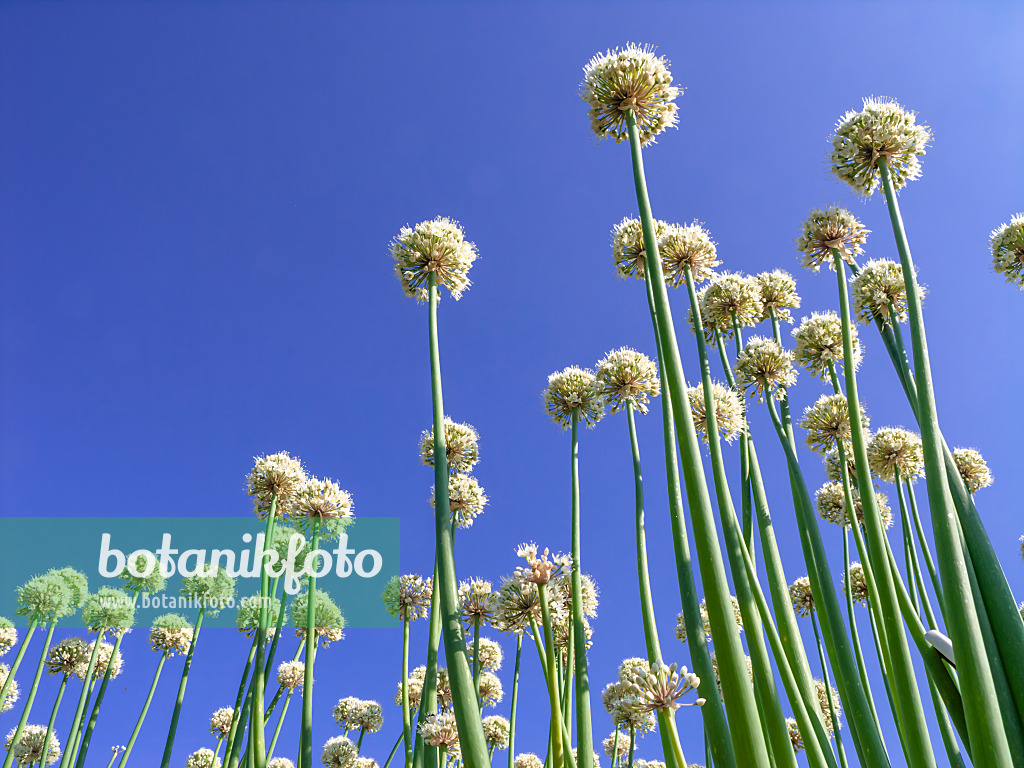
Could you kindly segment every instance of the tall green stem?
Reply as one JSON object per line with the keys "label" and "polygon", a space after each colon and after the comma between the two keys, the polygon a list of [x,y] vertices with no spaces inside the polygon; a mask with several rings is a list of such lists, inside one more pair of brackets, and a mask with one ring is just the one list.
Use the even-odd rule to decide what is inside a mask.
{"label": "tall green stem", "polygon": [[49,747],[57,715],[66,687],[69,675],[65,674],[62,678],[55,700],[47,726],[47,730],[44,737],[42,753],[40,754],[44,756],[48,754]]}
{"label": "tall green stem", "polygon": [[37,628],[39,621],[38,615],[34,615],[31,619],[28,627],[15,658],[10,667],[7,678],[0,690],[0,702],[4,702],[10,689],[14,682],[16,673],[24,656],[32,636]]}
{"label": "tall green stem", "polygon": [[[15,729],[11,743],[16,744],[20,741],[24,728],[27,723],[43,671],[56,623],[56,619],[50,619],[43,650],[38,662],[31,688],[29,689],[19,722]],[[9,768],[13,763],[15,751],[12,747],[8,752],[2,768]]]}
{"label": "tall green stem", "polygon": [[235,753],[234,746],[237,733],[246,733],[246,729],[242,722],[242,708],[243,700],[246,694],[250,671],[256,652],[258,639],[254,635],[249,653],[238,688],[234,705],[232,720],[225,748],[225,765],[231,766],[231,756]]}
{"label": "tall green stem", "polygon": [[832,692],[832,688],[828,671],[828,667],[821,641],[821,637],[815,612],[812,608],[810,617],[818,651],[820,665],[822,670],[823,681],[825,688],[828,711],[828,715],[832,724],[833,731],[842,768],[849,768],[841,737],[839,720],[836,713]]}
{"label": "tall green stem", "polygon": [[172,715],[161,763],[161,768],[168,768],[175,738],[179,718],[182,707],[195,648],[200,632],[206,609],[205,600],[200,606],[195,626],[183,666],[182,674]]}
{"label": "tall green stem", "polygon": [[162,670],[168,655],[165,651],[161,655],[150,687],[145,701],[124,752],[118,764],[119,768],[123,768],[127,763],[135,742],[141,730],[156,689]]}
{"label": "tall green stem", "polygon": [[[254,696],[251,711],[251,729],[253,736],[253,748],[255,768],[265,768],[266,758],[266,749],[264,725],[265,680],[266,666],[266,640],[269,623],[268,608],[269,584],[270,580],[265,561],[261,554],[260,565],[260,602],[256,635],[257,641],[254,676]],[[269,547],[274,533],[274,525],[277,514],[278,497],[274,493],[265,526],[264,543]]]}
{"label": "tall green stem", "polygon": [[74,717],[68,733],[68,740],[60,764],[60,768],[66,768],[70,765],[80,725],[90,693],[90,686],[105,628],[99,627],[97,631],[97,637],[92,649],[83,680],[83,685]]}
{"label": "tall green stem", "polygon": [[413,764],[414,768],[436,768],[437,749],[427,746],[419,732],[419,725],[423,724],[428,716],[435,713],[437,708],[436,686],[438,663],[438,653],[441,636],[441,613],[440,592],[438,588],[438,567],[436,552],[432,584],[431,603],[428,621],[428,636],[425,678],[418,712]]}
{"label": "tall green stem", "polygon": [[401,686],[404,748],[405,752],[405,764],[408,768],[412,767],[414,748],[408,687],[409,664],[410,620],[407,614],[403,619],[403,641]]}
{"label": "tall green stem", "polygon": [[[313,699],[313,669],[318,641],[316,634],[316,577],[315,572],[308,576],[304,679],[302,695],[302,716],[300,734],[300,768],[313,768],[312,743]],[[311,551],[315,551],[319,548],[320,530],[320,518],[314,518],[312,522],[311,537]]]}
{"label": "tall green stem", "polygon": [[520,665],[522,649],[523,632],[521,631],[516,634],[516,657],[514,669],[509,726],[508,768],[513,768],[514,759],[515,739],[517,711]]}

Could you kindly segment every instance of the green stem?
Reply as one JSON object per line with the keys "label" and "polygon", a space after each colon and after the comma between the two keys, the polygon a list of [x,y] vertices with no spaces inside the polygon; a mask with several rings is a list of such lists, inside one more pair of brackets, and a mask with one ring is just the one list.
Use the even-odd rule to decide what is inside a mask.
{"label": "green stem", "polygon": [[[232,720],[225,748],[225,764],[230,765],[230,760],[233,754],[237,757],[234,746],[242,715],[242,708],[243,700],[246,694],[249,675],[257,649],[257,639],[254,635],[249,653],[238,688],[234,705]],[[240,732],[245,733],[246,729],[243,725]]]}
{"label": "green stem", "polygon": [[97,637],[92,649],[83,680],[83,685],[74,717],[68,733],[68,741],[60,763],[60,768],[66,768],[70,765],[80,725],[90,693],[90,685],[105,628],[101,627],[97,629]]}
{"label": "green stem", "polygon": [[815,612],[812,606],[810,613],[811,622],[816,641],[825,690],[829,715],[832,725],[840,762],[843,768],[849,768],[840,732],[840,724],[835,709],[827,662],[821,641],[821,637]]}
{"label": "green stem", "polygon": [[[31,687],[28,692],[21,716],[12,738],[11,745],[16,744],[20,741],[24,728],[28,721],[44,668],[47,655],[55,628],[56,620],[52,619],[49,624],[43,651],[39,659]],[[9,750],[3,766],[9,768],[13,763],[15,752],[13,748]]]}
{"label": "green stem", "polygon": [[12,663],[6,680],[0,690],[0,702],[6,701],[7,695],[14,682],[16,673],[24,656],[32,636],[37,628],[39,621],[39,617],[35,614],[31,619],[25,635],[19,648],[17,655]]}
{"label": "green stem", "polygon": [[512,690],[509,735],[508,758],[508,768],[513,768],[514,758],[515,736],[518,697],[519,677],[523,635],[521,630],[516,636],[517,640],[516,655]]}
{"label": "green stem", "polygon": [[183,667],[182,674],[172,715],[161,763],[161,768],[168,768],[175,738],[179,718],[182,707],[195,648],[200,632],[206,608],[204,600],[199,609],[195,626]]}
{"label": "green stem", "polygon": [[383,768],[388,768],[396,753],[400,744],[401,744],[404,737],[402,733],[396,741],[389,755],[384,764]]}
{"label": "green stem", "polygon": [[[313,685],[313,669],[315,657],[315,651],[318,641],[316,634],[316,580],[314,563],[314,572],[308,576],[305,646],[305,661],[302,697],[302,715],[300,733],[300,756],[301,768],[312,768],[314,764],[312,753]],[[319,548],[320,530],[320,518],[314,518],[312,522],[311,537],[311,551],[315,551]]]}
{"label": "green stem", "polygon": [[293,689],[289,689],[288,693],[285,696],[280,715],[273,735],[267,751],[267,761],[271,759],[282,728],[283,723],[287,713]]}
{"label": "green stem", "polygon": [[931,552],[929,548],[918,511],[916,500],[912,485],[909,481],[905,481],[910,512],[918,539],[921,545],[922,551],[935,594],[939,602],[940,612],[944,612],[944,596],[941,584]]}
{"label": "green stem", "polygon": [[418,726],[423,724],[429,715],[436,713],[437,707],[436,687],[438,662],[438,653],[441,635],[441,612],[440,593],[438,587],[438,572],[436,553],[432,583],[431,604],[428,622],[428,636],[425,677],[415,732],[413,768],[436,768],[437,750],[426,746]]}
{"label": "green stem", "polygon": [[[561,708],[555,670],[555,650],[545,584],[538,584],[538,590],[540,598],[544,648],[538,646],[548,691],[551,723],[551,755],[553,768],[561,768],[563,764],[562,721]],[[530,618],[535,638],[540,637],[535,619]]]}
{"label": "green stem", "polygon": [[140,732],[155,692],[161,673],[164,664],[168,655],[165,651],[161,655],[146,699],[121,759],[118,764],[118,768],[122,768],[126,765],[136,740]]}
{"label": "green stem", "polygon": [[479,694],[480,678],[482,670],[482,666],[479,659],[480,645],[480,620],[479,616],[475,616],[473,620],[474,630],[472,675],[473,683],[478,709],[482,708],[481,698]]}
{"label": "green stem", "polygon": [[414,747],[408,686],[409,666],[410,620],[406,614],[403,618],[403,642],[402,661],[401,692],[403,724],[403,736],[405,756],[405,764],[407,768],[412,766],[413,762]]}
{"label": "green stem", "polygon": [[47,726],[47,730],[44,737],[43,748],[40,755],[47,756],[57,714],[64,694],[69,675],[65,674],[62,678],[55,700]]}
{"label": "green stem", "polygon": [[633,768],[633,760],[635,744],[635,725],[630,724],[630,737],[628,755],[628,768]]}
{"label": "green stem", "polygon": [[[251,731],[253,735],[253,754],[256,768],[265,768],[266,759],[265,724],[266,656],[266,641],[269,622],[267,598],[269,594],[269,576],[265,561],[261,554],[260,567],[260,602],[256,635],[257,643],[254,673],[254,696],[251,711]],[[278,501],[276,492],[272,498],[265,526],[264,541],[266,546],[270,546],[273,537]]]}
{"label": "green stem", "polygon": [[586,637],[582,590],[582,573],[578,445],[579,413],[577,408],[572,412],[571,434],[572,438],[571,453],[571,541],[572,565],[571,574],[573,639],[574,648],[575,704],[578,762],[581,768],[593,768],[593,737],[588,667],[586,652]]}
{"label": "green stem", "polygon": [[867,699],[877,728],[881,732],[881,727],[870,686],[867,670],[859,635],[854,607],[850,577],[850,560],[849,537],[847,530],[843,529],[843,540],[845,575],[846,597],[847,608],[851,634],[862,685],[867,695]]}
{"label": "green stem", "polygon": [[[276,621],[273,639],[267,657],[267,661],[265,667],[266,670],[272,670],[277,648],[281,637],[289,599],[288,591],[284,591],[281,596],[278,614]],[[270,594],[276,597],[277,593],[277,580],[276,578],[270,590]],[[270,674],[265,674],[264,691],[268,683],[271,678]]]}

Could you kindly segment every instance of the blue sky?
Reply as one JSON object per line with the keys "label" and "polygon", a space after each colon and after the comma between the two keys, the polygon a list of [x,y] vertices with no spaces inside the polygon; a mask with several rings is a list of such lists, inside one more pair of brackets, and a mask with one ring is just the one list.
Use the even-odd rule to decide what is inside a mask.
{"label": "blue sky", "polygon": [[[868,257],[896,257],[883,200],[860,201],[828,174],[824,158],[835,120],[869,94],[896,97],[935,131],[921,177],[900,198],[922,282],[942,426],[952,444],[979,447],[997,478],[978,500],[1013,587],[1024,589],[1017,539],[1023,532],[1016,482],[1022,412],[1015,398],[1024,297],[991,270],[987,234],[1024,206],[1020,125],[1024,124],[1024,12],[1010,4],[836,3],[832,4],[104,3],[5,3],[0,9],[0,367],[0,508],[4,515],[38,515],[46,535],[60,535],[61,515],[247,515],[243,481],[254,454],[288,450],[353,493],[356,515],[401,517],[403,571],[430,572],[430,470],[417,464],[417,436],[431,422],[425,308],[404,297],[392,271],[387,244],[401,226],[439,215],[457,218],[481,252],[462,301],[443,300],[440,315],[446,408],[454,418],[475,424],[483,438],[478,477],[492,500],[487,513],[458,540],[459,574],[499,580],[516,566],[514,546],[527,539],[558,550],[569,547],[569,439],[546,418],[539,399],[549,373],[572,364],[587,366],[621,344],[654,353],[642,286],[616,279],[609,248],[611,226],[636,211],[627,146],[594,141],[578,91],[582,67],[594,53],[632,40],[657,45],[683,88],[679,125],[645,153],[654,215],[673,221],[702,220],[715,239],[725,268],[753,273],[778,267],[794,272],[805,304],[797,317],[836,305],[834,280],[801,270],[792,242],[811,207],[844,203],[870,227]],[[610,416],[581,437],[584,569],[594,574],[603,594],[590,663],[596,688],[611,680],[619,660],[643,651],[632,545],[632,489],[625,419]],[[356,629],[317,660],[317,744],[335,734],[329,707],[343,695],[377,698],[385,704],[385,730],[365,745],[382,763],[401,724],[391,700],[399,678],[401,632],[396,629]],[[211,740],[205,731],[210,712],[231,703],[246,641],[230,631],[210,631],[199,645],[174,763]],[[658,619],[667,657],[687,664],[687,651],[672,639],[677,603],[656,418],[639,423],[646,469],[650,552]],[[126,668],[97,728],[96,749],[125,741],[156,661],[140,631],[126,639]],[[789,576],[803,575],[782,458],[762,412],[752,419]],[[909,425],[910,414],[874,332],[866,333],[860,391],[874,425]],[[518,751],[542,752],[545,706],[535,654],[525,655]],[[136,755],[158,756],[173,693],[171,664]],[[678,717],[688,758],[702,759],[700,716],[684,709]],[[801,408],[824,391],[804,373],[792,399]],[[50,688],[40,694],[32,721],[45,720]],[[414,663],[420,663],[426,626],[414,631]],[[680,338],[688,370],[696,373],[691,339]],[[647,738],[637,754],[655,758],[658,739]],[[603,712],[596,717],[598,739],[612,730]],[[812,483],[820,477],[813,456],[803,455]],[[298,709],[282,740],[294,742]]]}

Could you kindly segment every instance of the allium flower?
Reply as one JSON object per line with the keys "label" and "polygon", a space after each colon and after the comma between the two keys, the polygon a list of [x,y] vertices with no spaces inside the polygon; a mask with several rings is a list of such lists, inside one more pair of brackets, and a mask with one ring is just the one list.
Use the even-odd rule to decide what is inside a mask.
{"label": "allium flower", "polygon": [[762,401],[766,395],[783,396],[785,389],[796,383],[797,373],[793,365],[793,354],[773,340],[758,336],[752,336],[747,342],[735,363],[735,373],[738,384],[749,389]]}
{"label": "allium flower", "polygon": [[458,222],[444,217],[439,217],[432,220],[421,222],[412,228],[403,226],[391,244],[391,255],[395,262],[395,272],[406,294],[421,301],[427,300],[430,273],[435,274],[438,287],[446,286],[454,299],[458,301],[463,291],[471,284],[467,274],[478,255],[476,246],[465,238],[464,232]]}
{"label": "allium flower", "polygon": [[[708,284],[698,291],[697,296],[698,311],[700,315],[702,330],[706,343],[711,344],[715,343],[716,325],[710,321],[706,309],[706,303],[705,299],[709,286]],[[690,329],[692,333],[696,334],[696,329],[694,324],[693,311],[692,306],[686,308],[687,320]],[[731,334],[723,331],[722,334],[725,338],[731,337]]]}
{"label": "allium flower", "polygon": [[760,289],[762,304],[762,315],[760,319],[764,321],[770,320],[773,311],[776,319],[780,322],[792,322],[791,309],[799,308],[802,300],[796,290],[795,279],[787,272],[777,269],[771,272],[760,273],[754,276]]}
{"label": "allium flower", "polygon": [[[422,694],[422,690],[425,679],[426,667],[422,665],[411,671],[406,681],[406,685],[408,693],[410,709],[415,709],[419,706]],[[402,706],[402,686],[400,682],[394,699],[395,706]]]}
{"label": "allium flower", "polygon": [[561,576],[571,568],[571,556],[563,554],[551,555],[547,547],[540,555],[536,544],[530,543],[524,543],[517,548],[517,555],[525,559],[528,567],[517,567],[516,572],[521,580],[534,584],[547,584]]}
{"label": "allium flower", "polygon": [[716,244],[700,223],[696,221],[686,226],[671,225],[660,235],[658,248],[666,281],[675,288],[685,284],[685,270],[689,267],[692,279],[695,284],[711,277],[713,268],[721,263],[717,258]]}
{"label": "allium flower", "polygon": [[660,382],[657,364],[645,355],[627,347],[624,347],[611,351],[596,364],[596,375],[600,388],[601,395],[610,407],[610,412],[614,414],[630,405],[641,414],[647,414],[649,400],[660,393]]}
{"label": "allium flower", "polygon": [[[314,600],[314,635],[319,644],[325,647],[331,643],[342,639],[344,635],[345,620],[340,609],[328,595],[321,590],[316,590]],[[292,622],[297,638],[306,638],[307,615],[309,600],[309,595],[308,591],[297,596],[293,601],[291,611]]]}
{"label": "allium flower", "polygon": [[[717,429],[721,437],[731,443],[744,431],[745,425],[743,402],[738,394],[730,388],[718,382],[712,382],[712,391]],[[708,442],[706,405],[704,396],[703,383],[687,390],[694,426],[706,445]]]}
{"label": "allium flower", "polygon": [[290,759],[283,757],[274,757],[268,761],[267,768],[295,768],[295,764]]}
{"label": "allium flower", "polygon": [[[700,604],[700,614],[702,625],[702,629],[705,641],[710,641],[712,638],[710,619],[705,598]],[[684,615],[681,611],[676,620],[676,638],[685,643],[687,640],[687,633]],[[730,596],[732,604],[734,618],[738,628],[742,633],[743,627],[743,618],[737,598],[734,596]]]}
{"label": "allium flower", "polygon": [[378,702],[371,700],[360,700],[359,705],[348,712],[347,722],[352,728],[368,733],[378,733],[382,727],[382,709]]}
{"label": "allium flower", "polygon": [[997,272],[1004,274],[1008,282],[1024,289],[1024,213],[1019,213],[1012,217],[1009,224],[1004,224],[991,232],[990,242],[994,266]]}
{"label": "allium flower", "polygon": [[[664,761],[654,760],[634,759],[634,768],[666,768],[666,764]],[[689,762],[687,764],[687,768],[705,768],[703,765],[695,763]]]}
{"label": "allium flower", "polygon": [[[19,688],[17,680],[12,680],[7,692],[6,696],[3,701],[0,701],[0,713],[8,711],[13,708],[19,697]],[[10,674],[10,669],[6,664],[0,663],[0,689],[7,683],[8,678]]]}
{"label": "allium flower", "polygon": [[16,615],[39,618],[47,623],[72,614],[72,595],[64,579],[54,574],[49,574],[33,577],[16,589],[17,608]]}
{"label": "allium flower", "polygon": [[804,749],[804,744],[803,739],[795,719],[793,718],[787,718],[786,723],[788,730],[790,739],[795,753],[798,753]]}
{"label": "allium flower", "polygon": [[428,715],[426,719],[419,724],[418,731],[429,746],[451,748],[459,746],[458,733],[454,712],[444,712],[442,713]]}
{"label": "allium flower", "polygon": [[285,450],[278,453],[254,458],[254,466],[247,477],[247,493],[254,498],[254,512],[263,519],[269,514],[273,499],[277,497],[276,516],[282,516],[290,513],[295,496],[306,479],[306,473],[298,459],[293,458]]}
{"label": "allium flower", "polygon": [[749,327],[759,322],[764,312],[759,281],[754,277],[728,272],[715,274],[703,293],[703,303],[700,309],[707,322],[714,326],[723,336],[732,337],[734,319],[739,327]]}
{"label": "allium flower", "polygon": [[521,753],[515,757],[513,764],[514,768],[543,768],[544,761],[535,754],[531,753]]}
{"label": "allium flower", "polygon": [[190,755],[186,761],[186,768],[220,768],[222,762],[220,758],[215,756],[214,752],[208,748],[201,748]]}
{"label": "allium flower", "polygon": [[207,615],[214,616],[233,599],[235,590],[235,581],[224,568],[214,568],[212,564],[206,564],[195,575],[183,578],[179,593],[191,601],[203,605]]}
{"label": "allium flower", "polygon": [[235,621],[238,630],[248,637],[253,637],[259,629],[260,619],[260,608],[262,600],[266,600],[268,623],[266,630],[268,637],[273,637],[276,629],[276,619],[281,609],[281,600],[271,595],[262,598],[258,593],[242,599],[238,604],[238,610]]}
{"label": "allium flower", "polygon": [[[836,448],[841,440],[845,446],[851,442],[852,434],[846,395],[822,395],[816,403],[806,409],[800,427],[807,431],[807,443],[811,450],[825,454],[829,449]],[[868,419],[861,406],[861,421],[865,431],[868,426]]]}
{"label": "allium flower", "polygon": [[480,676],[478,690],[481,706],[496,706],[503,699],[503,688],[500,680],[493,672],[483,671]]}
{"label": "allium flower", "polygon": [[[846,508],[844,488],[841,481],[831,481],[822,486],[816,493],[815,500],[819,516],[823,519],[834,524],[849,527],[850,521]],[[891,511],[888,505],[886,495],[876,490],[875,497],[883,528],[889,529],[893,523]],[[851,492],[854,504],[855,515],[860,526],[864,526],[863,506],[859,490],[855,487],[851,487]]]}
{"label": "allium flower", "polygon": [[134,622],[135,610],[132,600],[127,594],[120,590],[103,587],[87,599],[82,607],[82,617],[87,627],[93,631],[108,630],[118,634],[131,628]]}
{"label": "allium flower", "polygon": [[[92,680],[102,679],[106,674],[109,666],[111,670],[111,679],[116,678],[121,672],[123,668],[123,657],[119,651],[114,655],[114,645],[101,641],[92,674]],[[80,680],[85,680],[92,651],[97,641],[88,644],[88,654],[84,656],[78,667],[73,671]]]}
{"label": "allium flower", "polygon": [[382,597],[388,611],[391,616],[405,620],[413,621],[428,616],[433,590],[432,578],[411,574],[392,577],[388,583]]}
{"label": "allium flower", "polygon": [[[825,466],[827,480],[834,482],[842,482],[842,470],[839,453],[837,447],[827,451],[823,458]],[[851,451],[846,451],[846,464],[848,475],[851,479],[857,478],[857,470],[856,463]]]}
{"label": "allium flower", "polygon": [[[624,278],[632,277],[641,280],[645,279],[646,259],[646,251],[641,222],[637,218],[626,217],[613,228],[612,251],[617,271],[620,276]],[[660,239],[670,226],[666,222],[659,220],[654,220],[655,238]]]}
{"label": "allium flower", "polygon": [[916,114],[906,110],[893,100],[872,97],[863,100],[863,108],[861,112],[848,111],[837,123],[832,143],[834,148],[828,157],[832,173],[862,195],[871,196],[881,182],[877,162],[880,157],[885,157],[889,167],[893,188],[898,191],[909,181],[918,178],[921,172],[919,157],[925,153],[925,148],[931,137],[928,126],[916,124]]}
{"label": "allium flower", "polygon": [[645,674],[641,672],[634,674],[632,681],[633,687],[632,692],[640,696],[644,701],[643,708],[649,711],[673,711],[681,706],[703,706],[704,700],[699,698],[691,704],[683,704],[678,700],[688,692],[697,688],[700,683],[699,677],[688,671],[686,667],[677,668],[676,664],[666,665],[661,662],[655,662]]}
{"label": "allium flower", "polygon": [[814,209],[807,220],[802,225],[802,231],[796,242],[796,248],[803,255],[802,264],[816,273],[823,264],[828,264],[831,269],[835,270],[832,249],[837,249],[843,259],[852,264],[856,256],[864,251],[862,247],[870,231],[846,209],[836,206],[832,206],[824,210]]}
{"label": "allium flower", "polygon": [[358,756],[352,764],[353,768],[378,768],[378,762],[372,758],[363,756]]}
{"label": "allium flower", "polygon": [[348,492],[340,488],[337,482],[326,479],[320,479],[310,477],[302,484],[297,493],[294,508],[294,514],[309,519],[321,519],[321,532],[323,532],[323,521],[351,517],[353,504],[351,496]]}
{"label": "allium flower", "polygon": [[969,493],[973,494],[982,488],[990,486],[993,482],[993,477],[983,457],[977,450],[969,448],[959,448],[954,450],[952,454],[954,462]]}
{"label": "allium flower", "polygon": [[[581,573],[581,599],[584,617],[596,618],[598,605],[599,591],[593,577],[585,573]],[[564,574],[552,583],[552,598],[566,614],[572,614],[573,601],[571,579],[570,574]]]}
{"label": "allium flower", "polygon": [[632,727],[635,733],[642,735],[653,730],[656,724],[656,718],[654,712],[647,708],[647,700],[638,693],[633,690],[633,682],[620,682],[623,692],[611,702],[609,713],[615,726],[627,730]]}
{"label": "allium flower", "polygon": [[193,627],[183,616],[176,614],[164,614],[153,620],[149,638],[152,649],[158,652],[165,653],[169,656],[186,653],[193,637]]}
{"label": "allium flower", "polygon": [[799,578],[789,586],[790,597],[794,610],[798,616],[808,616],[814,608],[814,601],[811,590],[811,585],[808,577],[804,576]]}
{"label": "allium flower", "polygon": [[[830,365],[845,365],[842,324],[837,314],[830,311],[813,313],[810,317],[804,318],[792,333],[796,343],[795,356],[798,363],[823,381],[830,381]],[[862,354],[856,326],[850,327],[854,369],[858,368],[862,358]]]}
{"label": "allium flower", "polygon": [[277,672],[277,681],[279,685],[293,691],[304,686],[305,666],[304,661],[294,660],[282,662],[278,667]]}
{"label": "allium flower", "polygon": [[[853,600],[866,605],[869,595],[865,572],[862,565],[858,562],[852,562],[850,565],[849,574],[850,592]],[[846,588],[845,578],[843,584],[844,592]]]}
{"label": "allium flower", "polygon": [[[903,322],[908,318],[907,298],[902,267],[894,261],[882,259],[872,259],[865,263],[857,274],[850,279],[854,313],[861,324],[869,324],[880,318],[884,323],[892,324],[892,314],[898,322]],[[919,299],[925,295],[924,287],[917,285]]]}
{"label": "allium flower", "polygon": [[333,709],[332,715],[338,725],[346,732],[357,728],[351,721],[351,716],[358,710],[363,701],[357,697],[349,696],[339,700]]}
{"label": "allium flower", "polygon": [[[444,420],[445,450],[450,474],[467,473],[479,462],[479,436],[475,429],[469,424],[455,422],[446,416]],[[420,446],[420,455],[422,463],[429,466],[434,466],[434,434],[432,429],[422,431]]]}
{"label": "allium flower", "polygon": [[57,569],[50,569],[47,573],[48,576],[56,577],[62,580],[69,591],[71,596],[71,606],[72,610],[80,608],[84,603],[89,594],[87,577],[82,571],[69,567]]}
{"label": "allium flower", "polygon": [[226,738],[230,732],[232,721],[234,717],[234,707],[224,707],[215,711],[211,717],[209,727],[210,733],[219,738]]}
{"label": "allium flower", "polygon": [[518,574],[504,580],[496,594],[492,625],[501,631],[508,633],[521,633],[529,627],[531,617],[539,622],[541,613],[539,595],[536,584]]}
{"label": "allium flower", "polygon": [[[615,731],[603,740],[602,744],[605,755],[609,757],[614,763],[617,760],[624,759],[628,755],[630,738],[629,734],[621,731]],[[636,765],[636,761],[634,761],[634,766]]]}
{"label": "allium flower", "polygon": [[160,572],[159,566],[154,556],[139,555],[132,564],[137,572],[144,575],[136,576],[127,568],[121,573],[119,578],[125,582],[124,588],[130,592],[142,594],[146,593],[152,595],[162,591],[166,585],[166,581]]}
{"label": "allium flower", "polygon": [[[494,672],[500,669],[503,661],[503,651],[499,643],[488,638],[479,638],[479,655],[481,668],[486,671],[490,671]],[[474,642],[467,642],[467,660],[472,668],[474,655],[473,654]]]}
{"label": "allium flower", "polygon": [[88,660],[91,647],[85,640],[77,637],[70,637],[62,640],[51,647],[48,653],[45,664],[48,673],[52,675],[60,674],[65,675],[74,674],[79,665]]}
{"label": "allium flower", "polygon": [[327,768],[350,768],[354,763],[358,755],[358,750],[355,744],[345,736],[337,736],[330,739],[324,744],[322,754],[322,764]]}
{"label": "allium flower", "polygon": [[[292,526],[286,525],[279,521],[275,526],[270,544],[266,546],[267,551],[273,550],[277,552],[279,559],[279,563],[283,566],[289,563],[295,572],[301,570],[302,566],[311,550],[311,543],[302,532]],[[292,541],[293,537],[298,537],[298,547],[292,551]]]}
{"label": "allium flower", "polygon": [[589,106],[590,126],[598,138],[613,137],[617,143],[629,138],[626,116],[628,110],[634,113],[641,146],[651,143],[657,134],[677,123],[675,99],[681,94],[681,89],[672,85],[672,77],[664,57],[655,56],[653,48],[630,43],[626,47],[595,55],[585,67],[580,94]]}
{"label": "allium flower", "polygon": [[593,372],[572,366],[549,376],[548,385],[542,395],[545,408],[556,424],[564,429],[571,425],[573,412],[577,413],[578,419],[588,427],[593,427],[604,415],[605,404],[600,385]]}
{"label": "allium flower", "polygon": [[13,762],[19,766],[33,766],[41,761],[46,765],[50,765],[56,762],[61,756],[60,744],[56,734],[51,732],[45,756],[43,752],[47,731],[47,726],[26,724],[23,729],[17,744],[12,745],[17,728],[10,731],[5,742],[6,751],[13,751]]}
{"label": "allium flower", "polygon": [[473,578],[461,582],[458,589],[460,608],[464,621],[471,626],[478,621],[481,626],[489,623],[494,612],[496,597],[493,591],[491,582],[483,579]]}
{"label": "allium flower", "polygon": [[0,656],[6,653],[17,643],[17,632],[13,623],[5,617],[0,617]]}
{"label": "allium flower", "polygon": [[923,448],[920,436],[901,428],[884,427],[878,430],[871,436],[867,449],[869,465],[872,473],[888,482],[895,482],[897,469],[901,481],[910,481],[924,474]]}
{"label": "allium flower", "polygon": [[831,689],[832,699],[832,706],[835,712],[837,723],[842,713],[841,704],[838,691],[833,685],[826,686],[824,680],[814,679],[814,683],[816,695],[823,718],[825,729],[831,737],[834,732],[834,728],[832,720],[828,697],[829,689]]}
{"label": "allium flower", "polygon": [[510,729],[510,722],[502,716],[496,715],[483,718],[482,723],[485,739],[490,750],[503,750],[508,749]]}
{"label": "allium flower", "polygon": [[[594,768],[600,768],[600,757],[597,752],[593,752],[593,764]],[[574,762],[578,765],[578,750],[574,747],[572,750],[573,758]]]}
{"label": "allium flower", "polygon": [[[479,482],[473,476],[458,474],[450,477],[448,483],[449,505],[451,513],[451,519],[459,529],[471,527],[477,516],[483,513],[484,508],[489,500]],[[433,508],[436,500],[436,488],[432,486],[430,503]]]}

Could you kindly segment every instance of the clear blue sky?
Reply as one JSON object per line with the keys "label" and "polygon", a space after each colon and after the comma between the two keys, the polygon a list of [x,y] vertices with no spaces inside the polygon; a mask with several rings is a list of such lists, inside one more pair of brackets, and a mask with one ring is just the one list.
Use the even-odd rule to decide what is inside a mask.
{"label": "clear blue sky", "polygon": [[[0,421],[0,508],[5,515],[38,515],[47,533],[60,533],[47,519],[72,514],[215,515],[248,513],[243,481],[254,454],[288,450],[353,493],[357,514],[401,516],[403,571],[430,572],[430,471],[417,463],[417,439],[430,417],[425,307],[403,297],[387,251],[398,228],[439,214],[458,218],[481,252],[463,301],[443,300],[440,317],[447,411],[480,429],[483,455],[477,474],[492,500],[486,514],[457,541],[459,574],[499,580],[515,567],[514,545],[527,539],[559,550],[569,547],[569,440],[545,416],[539,398],[549,373],[571,364],[590,366],[613,346],[630,345],[654,355],[642,286],[616,279],[609,252],[611,226],[636,211],[627,146],[593,140],[578,91],[582,67],[595,52],[630,41],[656,44],[683,88],[679,124],[645,154],[655,216],[674,221],[702,220],[717,241],[724,268],[754,272],[780,267],[795,273],[806,313],[835,306],[834,281],[801,271],[792,242],[810,208],[839,201],[872,228],[868,256],[896,256],[882,198],[860,202],[828,174],[824,158],[835,119],[869,95],[895,96],[935,130],[921,177],[900,200],[922,280],[942,425],[952,444],[979,447],[997,479],[978,499],[1013,586],[1023,592],[1017,389],[1024,296],[991,271],[987,234],[1024,207],[1020,128],[1024,123],[1024,12],[1010,4],[784,3],[763,4],[175,3],[6,3],[0,6]],[[592,679],[598,693],[623,657],[643,654],[632,539],[632,486],[625,421],[610,416],[581,439],[584,568],[596,576],[603,596],[591,656]],[[366,740],[367,752],[382,762],[401,726],[392,698],[399,678],[401,632],[396,629],[359,629],[321,654],[317,667],[317,745],[336,733],[329,709],[343,695],[377,698],[385,705],[385,731]],[[214,708],[230,705],[247,644],[239,634],[211,630],[199,646],[173,764],[211,741],[205,722]],[[667,657],[688,664],[687,650],[672,639],[677,602],[656,417],[640,422],[648,491],[648,527],[658,620]],[[126,671],[108,698],[95,738],[97,763],[127,737],[156,660],[140,631],[126,640]],[[760,410],[753,422],[790,578],[804,574],[780,452]],[[871,331],[860,379],[873,425],[912,424],[884,351]],[[525,654],[518,750],[544,753],[545,705],[535,653]],[[136,754],[154,760],[161,748],[178,665],[170,664]],[[703,759],[699,715],[686,709],[678,716],[688,759]],[[792,398],[802,408],[824,390],[805,373]],[[53,694],[45,688],[31,720],[44,722]],[[425,623],[414,631],[414,664],[422,662]],[[656,736],[640,746],[638,756],[652,758],[660,751]],[[283,741],[292,754],[299,709]],[[688,368],[695,372],[691,340],[681,338]],[[821,476],[811,455],[804,456],[813,483]],[[612,730],[599,710],[597,739]]]}

